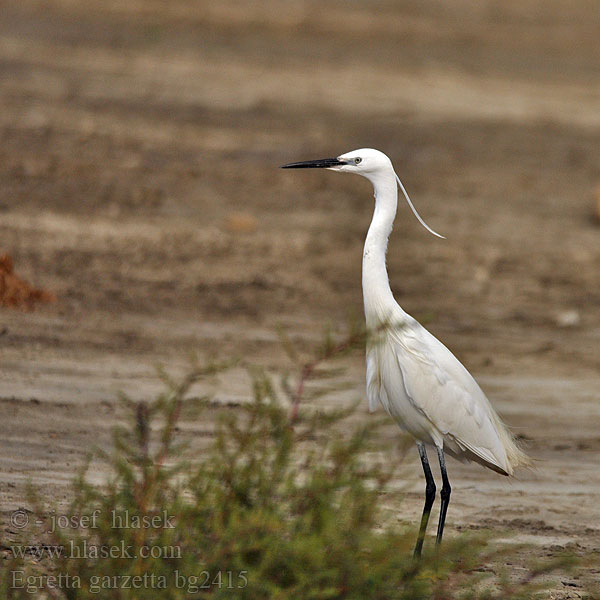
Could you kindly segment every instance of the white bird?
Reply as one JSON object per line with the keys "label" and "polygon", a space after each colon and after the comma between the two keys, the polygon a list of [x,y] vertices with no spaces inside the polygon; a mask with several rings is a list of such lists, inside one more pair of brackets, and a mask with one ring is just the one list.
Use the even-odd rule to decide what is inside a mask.
{"label": "white bird", "polygon": [[511,475],[516,467],[530,465],[530,460],[517,446],[513,437],[496,413],[476,381],[454,355],[396,302],[391,291],[386,266],[387,245],[397,210],[397,183],[416,217],[434,235],[442,237],[427,226],[418,214],[387,156],[376,149],[359,149],[333,158],[292,163],[281,168],[324,168],[335,171],[358,174],[369,179],[374,188],[375,208],[364,246],[362,272],[362,283],[367,330],[371,333],[367,342],[366,361],[367,395],[371,412],[380,403],[403,430],[409,433],[416,441],[426,480],[425,504],[414,554],[420,556],[430,511],[435,498],[436,488],[428,461],[426,446],[436,447],[442,476],[441,505],[436,542],[441,542],[451,489],[445,464],[444,452],[462,461],[474,461],[500,474]]}

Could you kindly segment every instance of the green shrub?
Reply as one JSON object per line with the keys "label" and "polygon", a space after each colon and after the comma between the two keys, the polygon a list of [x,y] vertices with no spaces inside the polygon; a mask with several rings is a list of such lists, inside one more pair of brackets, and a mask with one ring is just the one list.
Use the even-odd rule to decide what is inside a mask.
{"label": "green shrub", "polygon": [[[382,507],[382,499],[399,507],[400,498],[389,490],[390,479],[403,460],[400,450],[379,447],[376,419],[369,419],[367,425],[350,427],[347,422],[354,409],[321,411],[307,409],[301,400],[326,394],[328,387],[304,386],[309,379],[331,374],[321,362],[360,343],[360,335],[355,333],[337,345],[328,339],[312,361],[302,363],[300,380],[294,389],[284,380],[283,398],[265,372],[254,371],[252,400],[237,407],[221,409],[216,429],[209,446],[195,455],[177,442],[177,425],[182,415],[211,410],[208,398],[192,398],[189,390],[196,381],[219,372],[225,365],[213,365],[195,370],[179,384],[166,378],[168,391],[151,403],[125,401],[131,413],[131,426],[115,430],[112,453],[97,451],[93,461],[101,460],[108,473],[104,485],[91,485],[88,475],[97,463],[88,463],[74,482],[72,503],[66,514],[74,516],[79,528],[58,527],[54,533],[38,533],[38,542],[25,557],[9,556],[2,567],[2,598],[105,598],[228,598],[276,600],[476,598],[503,599],[532,598],[537,578],[557,563],[530,571],[521,583],[477,569],[498,557],[483,536],[460,536],[446,540],[438,552],[431,548],[419,562],[412,559],[415,532],[399,526]],[[54,508],[45,506],[33,494],[37,512],[48,524]],[[60,556],[48,557],[48,551],[59,549]],[[138,519],[149,527],[135,527]]]}

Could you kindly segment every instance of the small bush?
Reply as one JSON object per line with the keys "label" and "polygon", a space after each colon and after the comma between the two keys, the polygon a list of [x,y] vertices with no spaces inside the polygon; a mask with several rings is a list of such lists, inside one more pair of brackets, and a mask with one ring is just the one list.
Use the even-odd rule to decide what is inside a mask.
{"label": "small bush", "polygon": [[[176,441],[177,423],[183,411],[207,410],[208,400],[190,397],[190,388],[198,379],[218,373],[225,365],[200,367],[179,383],[167,379],[167,391],[152,403],[128,403],[132,425],[115,430],[112,453],[95,452],[110,473],[101,487],[89,483],[89,464],[77,477],[68,514],[80,528],[58,527],[54,533],[40,532],[39,541],[20,556],[14,547],[2,568],[2,598],[48,597],[53,598],[177,599],[203,597],[252,600],[425,599],[481,598],[496,599],[532,598],[538,578],[554,564],[530,571],[521,583],[477,569],[498,557],[483,537],[461,536],[446,540],[439,551],[431,549],[419,562],[412,559],[415,532],[401,527],[382,509],[382,500],[400,502],[387,486],[402,458],[399,451],[378,452],[377,423],[372,419],[348,433],[347,418],[353,410],[308,411],[301,403],[304,395],[327,394],[327,388],[305,390],[307,379],[328,373],[321,362],[354,346],[361,337],[354,335],[338,344],[327,341],[312,361],[302,363],[300,380],[293,391],[284,381],[283,398],[265,372],[254,372],[252,401],[223,411],[209,447],[194,457]],[[52,513],[34,497],[36,512],[48,523]]]}

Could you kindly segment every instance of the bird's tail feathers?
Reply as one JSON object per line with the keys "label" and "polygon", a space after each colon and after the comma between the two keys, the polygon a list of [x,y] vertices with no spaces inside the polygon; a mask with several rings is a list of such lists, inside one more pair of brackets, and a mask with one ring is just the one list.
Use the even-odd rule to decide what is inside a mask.
{"label": "bird's tail feathers", "polygon": [[529,468],[533,466],[532,461],[518,445],[514,436],[496,413],[492,413],[491,418],[500,444],[493,448],[474,445],[463,439],[445,437],[444,450],[459,460],[473,461],[502,475],[511,476],[516,468],[522,467]]}
{"label": "bird's tail feathers", "polygon": [[519,446],[514,436],[508,428],[497,415],[495,415],[498,421],[497,426],[497,431],[506,453],[507,469],[507,474],[512,475],[514,470],[519,467],[532,468],[533,464],[532,460]]}

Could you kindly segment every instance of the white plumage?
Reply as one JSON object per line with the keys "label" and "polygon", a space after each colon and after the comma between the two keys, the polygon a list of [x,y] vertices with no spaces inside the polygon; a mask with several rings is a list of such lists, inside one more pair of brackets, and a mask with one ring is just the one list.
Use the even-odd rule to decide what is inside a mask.
{"label": "white plumage", "polygon": [[441,448],[459,460],[473,460],[502,474],[511,475],[515,467],[526,462],[522,453],[515,445],[510,435],[475,380],[447,348],[416,321],[405,313],[404,320],[400,323],[386,325],[370,344],[367,353],[367,394],[371,411],[380,403],[402,428],[417,440]]}
{"label": "white plumage", "polygon": [[375,149],[360,149],[329,159],[292,163],[284,168],[323,168],[362,175],[372,182],[375,194],[375,209],[364,246],[362,280],[365,314],[369,338],[367,344],[367,395],[371,411],[380,404],[393,417],[400,427],[414,437],[417,442],[427,482],[426,501],[415,555],[419,555],[435,491],[435,487],[428,462],[425,445],[437,448],[444,483],[437,541],[441,540],[450,491],[444,460],[444,451],[462,461],[475,461],[501,474],[511,475],[516,467],[529,464],[529,459],[515,444],[513,437],[496,413],[480,387],[466,369],[446,347],[398,305],[391,292],[386,265],[387,244],[396,214],[398,183],[418,220],[434,235],[442,238],[425,224],[412,204],[388,157]]}

